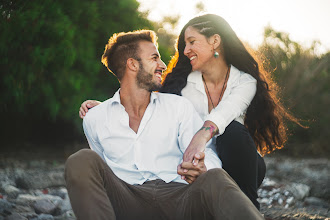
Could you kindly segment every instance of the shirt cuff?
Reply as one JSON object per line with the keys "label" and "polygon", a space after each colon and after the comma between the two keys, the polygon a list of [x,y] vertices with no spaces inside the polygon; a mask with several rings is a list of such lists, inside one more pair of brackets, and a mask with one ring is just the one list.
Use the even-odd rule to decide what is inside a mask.
{"label": "shirt cuff", "polygon": [[218,126],[219,133],[214,136],[215,137],[217,137],[223,134],[225,130],[226,126],[226,121],[222,116],[218,115],[216,117],[213,115],[210,114],[206,117],[205,121],[210,121],[216,124],[217,128]]}

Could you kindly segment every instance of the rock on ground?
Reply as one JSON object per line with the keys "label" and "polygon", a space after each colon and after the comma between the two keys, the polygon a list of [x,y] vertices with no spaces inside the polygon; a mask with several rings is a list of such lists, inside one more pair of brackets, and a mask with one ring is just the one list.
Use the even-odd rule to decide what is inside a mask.
{"label": "rock on ground", "polygon": [[[264,214],[266,220],[289,220],[304,219],[330,220],[330,161],[327,159],[295,159],[283,157],[265,157],[267,168],[266,178],[258,191],[261,208],[261,213]],[[0,161],[0,220],[7,219],[48,220],[72,220],[76,219],[72,210],[65,186],[63,175],[64,171],[64,162],[32,161],[20,162],[16,160],[7,160],[5,161]]]}

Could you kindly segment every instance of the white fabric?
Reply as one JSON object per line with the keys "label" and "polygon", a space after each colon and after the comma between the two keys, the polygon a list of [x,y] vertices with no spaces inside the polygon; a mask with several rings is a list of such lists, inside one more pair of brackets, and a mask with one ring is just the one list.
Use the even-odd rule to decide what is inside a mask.
{"label": "white fabric", "polygon": [[[175,181],[177,182],[186,183],[177,173],[177,167],[182,161],[183,154],[188,146],[193,136],[201,127],[203,123],[199,116],[189,101],[183,97],[170,94],[151,93],[150,102],[146,110],[142,119],[137,134],[129,126],[129,117],[124,107],[120,102],[119,89],[112,98],[89,110],[84,118],[83,125],[84,131],[91,148],[102,157],[117,176],[129,184],[142,184],[148,180],[161,179],[167,182]],[[217,168],[221,168],[221,162],[209,143],[205,151],[205,164],[208,169]]]}
{"label": "white fabric", "polygon": [[208,98],[204,86],[202,78],[202,73],[198,71],[195,71],[189,74],[187,80],[187,85],[182,89],[181,94],[191,102],[202,119],[205,121],[209,120],[216,124],[219,130],[219,134],[216,136],[223,134],[227,126],[234,120],[244,124],[244,119],[246,111],[256,93],[256,89],[257,81],[251,75],[238,70],[238,69],[231,65],[230,74],[228,79],[227,86],[221,101],[209,114],[208,109]]}

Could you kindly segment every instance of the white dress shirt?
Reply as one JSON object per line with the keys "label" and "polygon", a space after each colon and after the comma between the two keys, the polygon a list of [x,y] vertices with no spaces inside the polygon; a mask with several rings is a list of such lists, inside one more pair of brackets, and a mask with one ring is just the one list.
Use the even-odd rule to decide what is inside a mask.
{"label": "white dress shirt", "polygon": [[209,114],[208,109],[208,99],[202,78],[202,73],[198,71],[195,71],[189,74],[187,80],[187,85],[182,89],[181,94],[191,102],[202,119],[205,121],[209,120],[216,124],[219,130],[219,134],[216,136],[223,134],[227,126],[234,120],[244,124],[244,119],[246,111],[256,93],[256,87],[257,81],[251,75],[238,70],[238,69],[231,65],[227,86],[221,101]]}
{"label": "white dress shirt", "polygon": [[[190,102],[186,99],[177,95],[157,93],[151,93],[150,102],[140,123],[137,134],[129,127],[129,117],[124,107],[120,102],[120,94],[118,90],[112,98],[89,110],[83,121],[83,128],[91,149],[98,153],[105,161],[116,175],[121,179],[130,184],[142,184],[148,180],[161,179],[167,182],[175,181],[176,182],[186,183],[177,173],[177,167],[182,161],[183,154],[188,146],[193,136],[201,127],[203,123],[198,114]],[[205,155],[205,164],[208,169],[217,168],[221,168],[221,162],[210,144],[206,146]]]}

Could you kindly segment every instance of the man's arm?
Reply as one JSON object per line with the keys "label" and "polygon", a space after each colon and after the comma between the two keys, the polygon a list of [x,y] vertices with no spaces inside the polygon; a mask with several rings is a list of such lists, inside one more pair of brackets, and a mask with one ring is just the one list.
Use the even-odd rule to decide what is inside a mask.
{"label": "man's arm", "polygon": [[95,133],[92,132],[95,131],[95,127],[93,130],[93,124],[91,123],[92,121],[90,117],[89,116],[91,115],[86,115],[83,120],[83,129],[88,142],[91,149],[94,151],[104,160],[103,151],[103,149],[99,142],[97,140]]}

